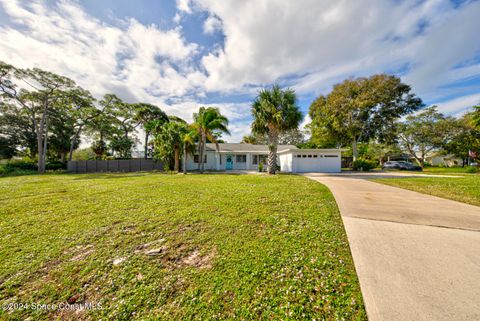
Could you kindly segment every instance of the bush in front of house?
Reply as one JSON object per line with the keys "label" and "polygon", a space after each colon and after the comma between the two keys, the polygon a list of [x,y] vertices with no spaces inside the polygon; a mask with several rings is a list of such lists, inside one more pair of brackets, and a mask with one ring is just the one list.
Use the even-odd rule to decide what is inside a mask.
{"label": "bush in front of house", "polygon": [[377,162],[373,161],[374,160],[361,159],[357,159],[357,160],[353,162],[353,170],[358,171],[368,171],[373,169],[377,166]]}
{"label": "bush in front of house", "polygon": [[263,163],[260,162],[258,165],[258,170],[259,172],[263,172],[263,167],[264,169]]}

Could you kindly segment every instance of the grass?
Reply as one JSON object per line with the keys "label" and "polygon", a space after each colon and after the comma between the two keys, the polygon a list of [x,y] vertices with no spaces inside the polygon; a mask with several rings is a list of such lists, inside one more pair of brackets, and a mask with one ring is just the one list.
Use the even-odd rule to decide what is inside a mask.
{"label": "grass", "polygon": [[[137,173],[133,174],[37,175],[0,178],[0,304],[19,303],[30,304],[28,308],[0,312],[0,319],[122,319],[151,319],[174,320],[190,319],[299,320],[311,319],[338,320],[366,320],[366,315],[346,236],[335,201],[325,186],[298,176],[284,175],[272,177],[260,175],[171,175]],[[32,304],[67,304],[98,304],[101,309],[76,311],[33,309]]]}
{"label": "grass", "polygon": [[470,167],[466,166],[464,167],[426,167],[423,169],[423,173],[442,174],[472,174],[468,172]]}
{"label": "grass", "polygon": [[398,178],[387,178],[371,179],[373,181],[385,184],[436,196],[470,204],[480,206],[480,175],[472,174],[468,174],[457,178],[443,177],[420,177]]}

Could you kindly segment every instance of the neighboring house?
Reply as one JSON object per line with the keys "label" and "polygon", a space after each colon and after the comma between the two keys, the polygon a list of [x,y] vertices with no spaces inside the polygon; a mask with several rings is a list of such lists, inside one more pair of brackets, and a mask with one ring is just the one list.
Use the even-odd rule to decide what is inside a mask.
{"label": "neighboring house", "polygon": [[461,158],[458,158],[453,155],[443,155],[435,153],[425,156],[425,160],[433,166],[445,166],[449,167],[456,166],[462,166],[463,162]]}
{"label": "neighboring house", "polygon": [[[218,152],[215,144],[206,144],[206,151],[204,157],[204,170],[258,170],[259,163],[263,163],[266,171],[268,152],[268,145],[260,145],[237,143],[224,143],[219,145]],[[282,172],[341,172],[341,149],[299,149],[293,145],[279,145],[277,151],[278,163]],[[187,170],[198,170],[199,154],[194,155],[189,155],[187,159]]]}

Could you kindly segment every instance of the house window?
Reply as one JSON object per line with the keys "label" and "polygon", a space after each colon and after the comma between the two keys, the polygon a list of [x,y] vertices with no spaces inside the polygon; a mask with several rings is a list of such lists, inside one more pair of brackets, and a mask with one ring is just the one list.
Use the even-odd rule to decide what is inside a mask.
{"label": "house window", "polygon": [[[199,155],[194,155],[194,163],[199,163]],[[207,155],[204,155],[204,163],[207,163]]]}
{"label": "house window", "polygon": [[319,156],[315,154],[315,155],[312,156],[315,158],[317,158]]}
{"label": "house window", "polygon": [[264,163],[265,165],[266,161],[267,157],[269,156],[266,155],[253,155],[252,159],[252,163],[253,165],[257,165],[260,161],[260,163]]}
{"label": "house window", "polygon": [[302,155],[302,158],[306,158],[308,156],[306,155]]}
{"label": "house window", "polygon": [[336,158],[339,156],[337,155],[324,155],[324,157]]}
{"label": "house window", "polygon": [[312,157],[311,153],[309,156],[308,154],[308,158],[312,158]]}
{"label": "house window", "polygon": [[236,155],[236,162],[239,163],[246,163],[246,155]]}

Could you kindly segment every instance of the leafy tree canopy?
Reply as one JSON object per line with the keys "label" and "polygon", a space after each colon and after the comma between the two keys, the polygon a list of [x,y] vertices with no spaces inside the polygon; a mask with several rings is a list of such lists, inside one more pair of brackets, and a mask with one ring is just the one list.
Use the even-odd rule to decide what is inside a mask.
{"label": "leafy tree canopy", "polygon": [[410,154],[422,168],[424,165],[426,156],[433,151],[441,148],[449,143],[454,136],[457,128],[457,124],[455,119],[451,117],[446,117],[441,113],[438,112],[436,106],[431,106],[418,114],[408,116],[404,122],[399,123],[399,136],[400,144],[406,152]]}
{"label": "leafy tree canopy", "polygon": [[372,76],[346,80],[339,84],[335,85],[331,93],[326,96],[320,96],[311,104],[309,112],[312,122],[310,126],[312,134],[312,140],[331,143],[335,142],[339,145],[352,144],[354,159],[358,155],[357,146],[358,142],[369,142],[372,138],[382,142],[387,142],[395,139],[396,120],[403,116],[424,107],[421,99],[411,92],[411,88],[395,76],[382,74]]}

